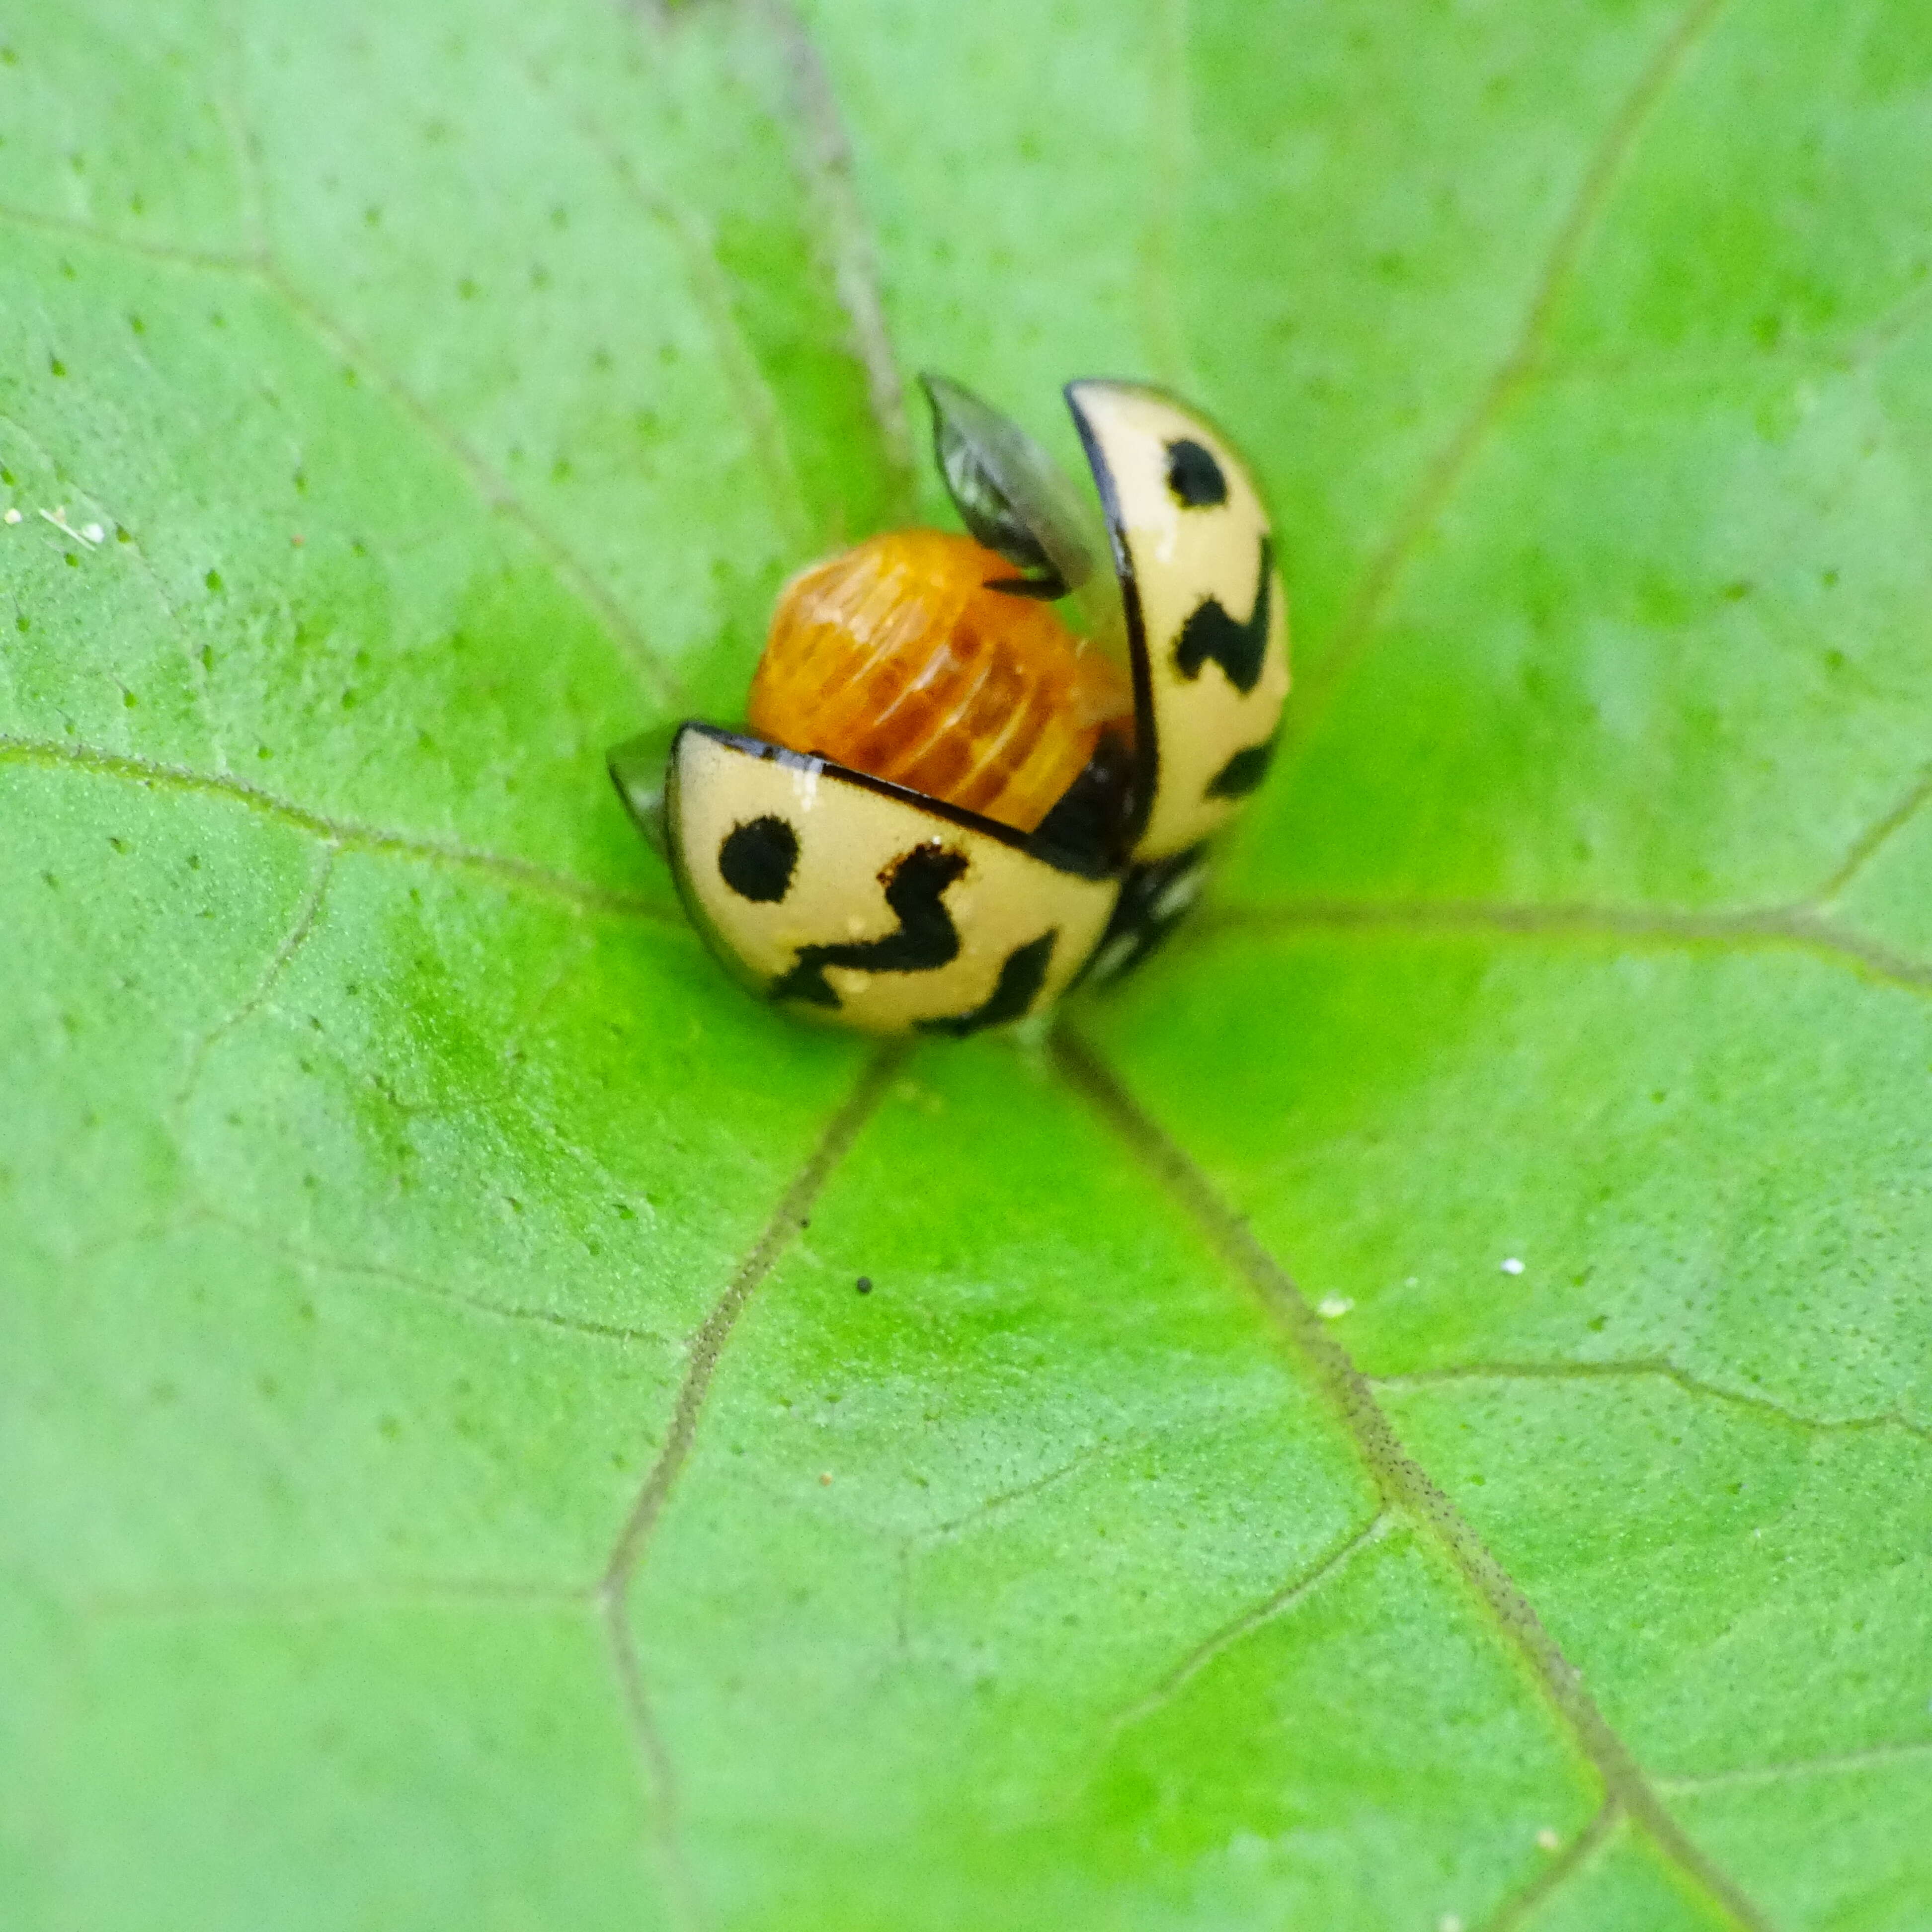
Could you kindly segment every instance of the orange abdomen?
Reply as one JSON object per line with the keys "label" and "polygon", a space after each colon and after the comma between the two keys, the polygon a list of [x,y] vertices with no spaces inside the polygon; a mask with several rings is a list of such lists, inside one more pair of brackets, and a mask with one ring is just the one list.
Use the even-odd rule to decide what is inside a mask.
{"label": "orange abdomen", "polygon": [[1131,719],[1132,699],[1126,674],[1095,647],[1075,637],[1046,604],[986,586],[1016,573],[1005,559],[965,537],[916,529],[880,536],[794,578],[782,592],[748,702],[748,725],[758,735],[975,812],[1024,832],[1032,832],[1089,762],[1105,724]]}

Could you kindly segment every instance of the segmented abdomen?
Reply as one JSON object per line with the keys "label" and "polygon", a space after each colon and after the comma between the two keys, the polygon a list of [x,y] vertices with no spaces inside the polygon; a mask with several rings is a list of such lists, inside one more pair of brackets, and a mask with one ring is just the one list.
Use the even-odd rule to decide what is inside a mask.
{"label": "segmented abdomen", "polygon": [[1004,559],[964,536],[912,530],[878,536],[794,578],[782,590],[748,703],[748,724],[758,735],[982,814],[1024,832],[1033,831],[1090,760],[1103,724],[1131,717],[1132,694],[1125,674],[1096,648],[1074,637],[1047,605],[986,586],[1015,574]]}

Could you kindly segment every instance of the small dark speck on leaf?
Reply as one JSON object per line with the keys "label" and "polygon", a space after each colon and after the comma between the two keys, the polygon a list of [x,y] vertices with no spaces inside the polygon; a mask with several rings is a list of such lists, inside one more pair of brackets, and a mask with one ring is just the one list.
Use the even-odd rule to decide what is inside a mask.
{"label": "small dark speck on leaf", "polygon": [[861,1276],[856,1279],[856,1286],[857,1292],[862,1294],[868,1294],[872,1290],[873,1284],[870,1276]]}

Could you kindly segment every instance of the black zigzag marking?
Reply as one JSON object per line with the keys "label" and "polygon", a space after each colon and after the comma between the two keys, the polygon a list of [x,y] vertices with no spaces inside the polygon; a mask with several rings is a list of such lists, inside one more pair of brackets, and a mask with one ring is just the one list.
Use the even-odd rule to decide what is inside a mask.
{"label": "black zigzag marking", "polygon": [[826,968],[836,966],[872,972],[914,973],[938,970],[956,959],[960,950],[958,932],[942,898],[944,892],[967,869],[968,861],[964,853],[929,843],[918,845],[896,860],[884,877],[885,901],[901,922],[897,931],[874,940],[803,946],[797,949],[793,967],[770,987],[771,998],[836,1008],[841,1002],[824,976]]}
{"label": "black zigzag marking", "polygon": [[1237,690],[1245,694],[1252,691],[1260,676],[1269,634],[1272,584],[1272,539],[1264,536],[1260,543],[1258,579],[1250,616],[1244,623],[1232,618],[1216,597],[1209,596],[1199,604],[1184,624],[1174,648],[1174,662],[1181,675],[1190,680],[1197,679],[1207,661],[1216,661]]}
{"label": "black zigzag marking", "polygon": [[1246,796],[1259,786],[1269,770],[1276,748],[1277,736],[1271,735],[1268,739],[1236,751],[1205,787],[1205,797],[1217,800],[1236,800]]}
{"label": "black zigzag marking", "polygon": [[1028,1012],[1042,986],[1058,938],[1058,928],[1013,950],[1004,963],[994,989],[985,1004],[962,1016],[924,1019],[916,1023],[919,1030],[960,1037],[1022,1017]]}

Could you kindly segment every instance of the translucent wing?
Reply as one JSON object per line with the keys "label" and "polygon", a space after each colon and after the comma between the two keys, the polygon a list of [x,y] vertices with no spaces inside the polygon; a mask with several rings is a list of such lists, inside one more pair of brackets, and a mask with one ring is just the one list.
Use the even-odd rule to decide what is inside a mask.
{"label": "translucent wing", "polygon": [[935,455],[946,488],[970,534],[1013,564],[1020,574],[997,586],[1011,592],[1048,600],[1072,598],[1072,626],[1124,664],[1126,662],[1125,624],[1107,534],[1095,506],[1033,439],[977,396],[951,380],[928,371],[920,378],[932,410]]}
{"label": "translucent wing", "polygon": [[1072,483],[1024,432],[963,386],[929,372],[920,378],[932,409],[935,454],[946,485],[968,530],[979,542],[1002,555],[1023,574],[1023,583],[1000,586],[1049,600],[1062,598],[1087,584],[1107,554],[1094,518]]}
{"label": "translucent wing", "polygon": [[612,748],[607,754],[607,766],[620,796],[650,844],[662,858],[669,856],[664,800],[669,758],[674,740],[680,727],[676,722],[662,724]]}

